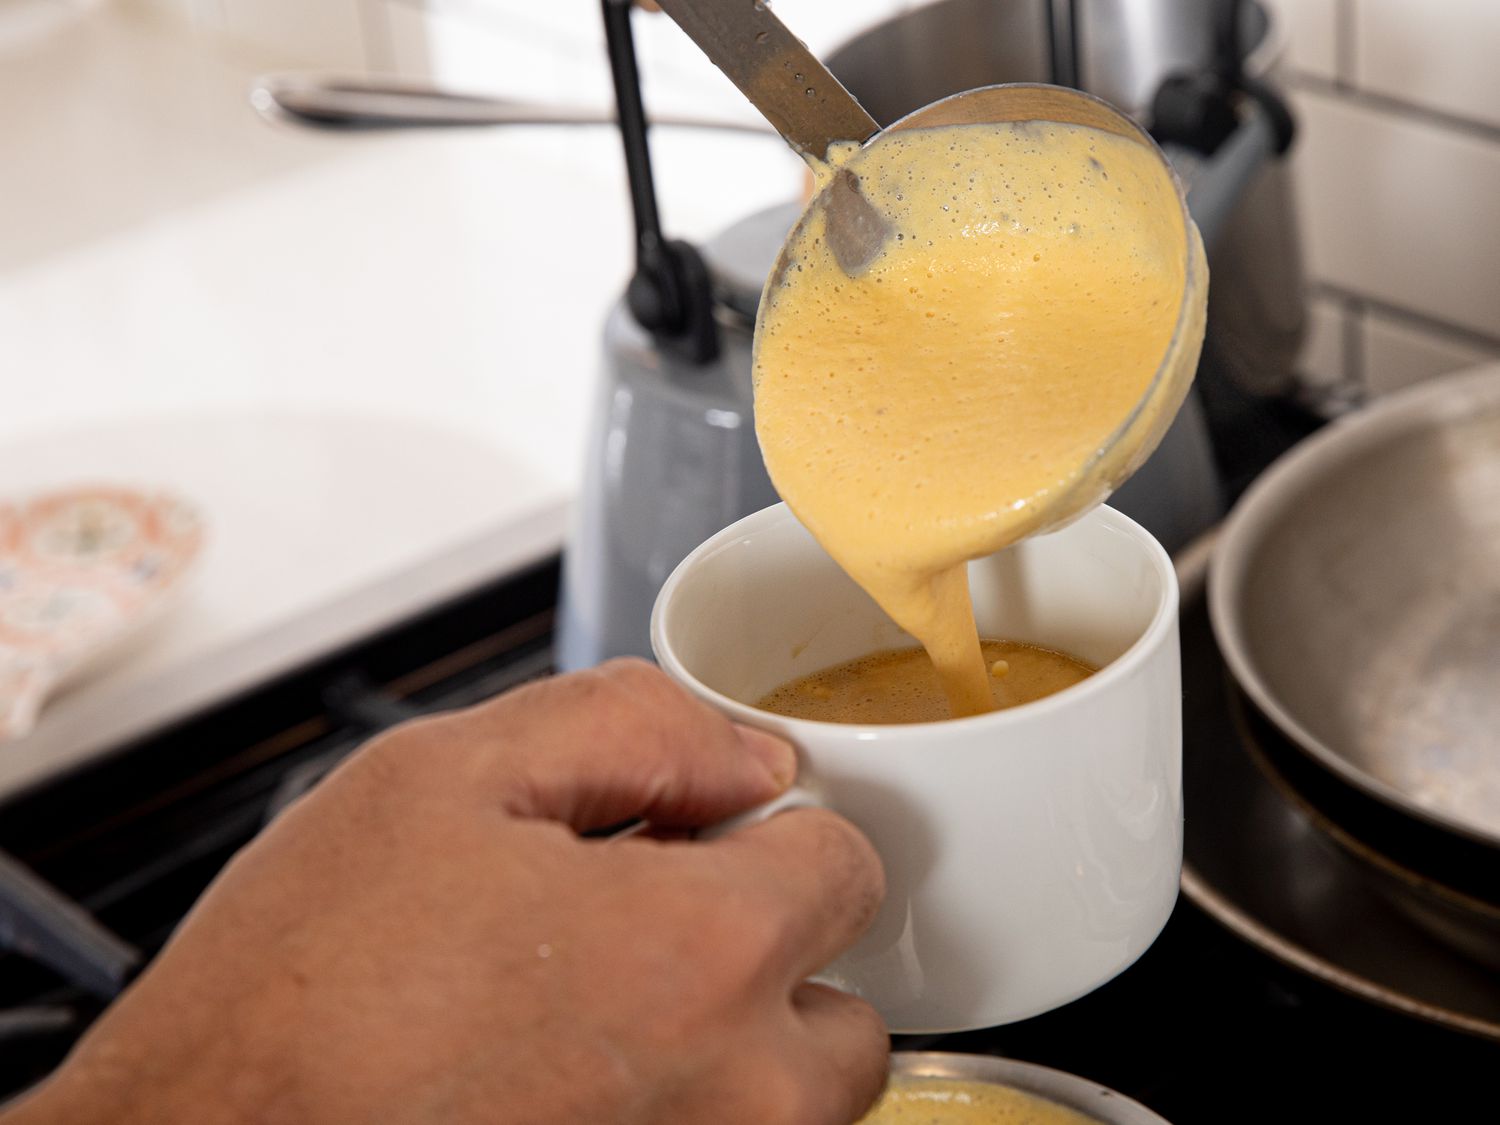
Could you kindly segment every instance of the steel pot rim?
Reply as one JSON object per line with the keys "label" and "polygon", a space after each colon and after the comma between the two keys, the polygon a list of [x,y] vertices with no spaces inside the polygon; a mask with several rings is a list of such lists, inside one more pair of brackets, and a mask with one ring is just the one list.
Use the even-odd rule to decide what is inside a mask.
{"label": "steel pot rim", "polygon": [[1208,608],[1215,639],[1237,685],[1268,720],[1299,750],[1352,787],[1409,816],[1489,847],[1500,848],[1500,834],[1440,809],[1423,806],[1405,791],[1365,770],[1308,729],[1280,699],[1262,674],[1250,648],[1242,611],[1245,589],[1258,546],[1271,529],[1334,470],[1402,437],[1443,422],[1468,419],[1480,408],[1500,411],[1500,365],[1488,364],[1454,373],[1397,393],[1337,420],[1306,439],[1276,461],[1247,490],[1226,519],[1209,563]]}
{"label": "steel pot rim", "polygon": [[1103,1125],[1171,1125],[1167,1120],[1140,1103],[1110,1088],[1078,1075],[1033,1063],[989,1055],[939,1051],[897,1051],[891,1053],[891,1079],[916,1078],[952,1079],[1005,1086],[1045,1099],[1098,1120]]}

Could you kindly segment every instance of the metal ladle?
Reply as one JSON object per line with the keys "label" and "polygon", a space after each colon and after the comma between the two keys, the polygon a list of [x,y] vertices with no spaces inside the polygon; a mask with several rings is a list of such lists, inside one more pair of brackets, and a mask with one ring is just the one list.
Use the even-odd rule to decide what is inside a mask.
{"label": "metal ladle", "polygon": [[[761,0],[655,0],[815,170],[830,165],[830,150],[854,142],[867,150],[889,134],[910,129],[1023,122],[1047,122],[1087,127],[1115,134],[1150,151],[1175,186],[1184,238],[1184,285],[1173,336],[1147,390],[1066,491],[1038,507],[1024,535],[1061,526],[1096,504],[1128,478],[1157,446],[1191,385],[1204,330],[1202,304],[1207,282],[1203,250],[1179,182],[1166,156],[1138,124],[1096,96],[1060,86],[1021,83],[981,87],[940,99],[881,129],[837,79],[779,20]],[[895,231],[892,223],[862,194],[856,157],[842,162],[808,206],[785,246],[769,281],[768,292],[778,289],[791,262],[788,249],[808,222],[821,211],[828,248],[846,274],[858,275],[878,257]]]}

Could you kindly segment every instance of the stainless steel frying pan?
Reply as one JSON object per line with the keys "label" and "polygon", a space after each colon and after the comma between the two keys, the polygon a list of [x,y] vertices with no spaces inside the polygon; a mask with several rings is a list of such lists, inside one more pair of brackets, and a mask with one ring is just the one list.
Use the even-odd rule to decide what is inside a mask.
{"label": "stainless steel frying pan", "polygon": [[1295,448],[1263,475],[1228,518],[1211,567],[1208,603],[1214,634],[1239,690],[1230,700],[1239,734],[1261,771],[1368,885],[1433,936],[1490,968],[1500,968],[1500,364],[1440,379],[1352,415]]}
{"label": "stainless steel frying pan", "polygon": [[1300,445],[1260,477],[1229,518],[1210,573],[1210,610],[1215,634],[1235,679],[1261,715],[1323,770],[1364,796],[1406,816],[1430,835],[1434,829],[1500,860],[1500,815],[1500,364],[1438,379],[1347,417]]}

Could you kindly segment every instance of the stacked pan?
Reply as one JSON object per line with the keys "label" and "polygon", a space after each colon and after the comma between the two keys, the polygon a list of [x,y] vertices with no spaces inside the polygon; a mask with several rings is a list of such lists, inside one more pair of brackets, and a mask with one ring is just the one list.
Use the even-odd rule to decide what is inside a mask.
{"label": "stacked pan", "polygon": [[1316,829],[1321,842],[1420,927],[1477,963],[1500,971],[1500,365],[1444,377],[1351,414],[1303,442],[1264,473],[1234,509],[1216,546],[1209,577],[1209,609],[1215,638],[1234,681],[1235,718],[1259,768]]}

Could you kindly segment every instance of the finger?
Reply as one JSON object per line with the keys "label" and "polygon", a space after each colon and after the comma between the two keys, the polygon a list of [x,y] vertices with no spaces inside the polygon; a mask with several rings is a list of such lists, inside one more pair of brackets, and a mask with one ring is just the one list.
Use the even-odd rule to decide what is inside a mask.
{"label": "finger", "polygon": [[539,682],[448,720],[463,727],[473,762],[471,777],[481,792],[492,793],[515,815],[560,820],[582,832],[640,817],[665,828],[704,826],[770,799],[790,785],[797,767],[791,745],[775,736],[735,724],[642,660],[612,661],[596,669]]}
{"label": "finger", "polygon": [[856,997],[824,985],[808,982],[799,986],[792,995],[793,1013],[799,1024],[801,1052],[806,1064],[834,1101],[826,1110],[828,1121],[859,1121],[883,1092],[887,1080],[890,1055],[889,1033],[880,1017],[868,1003]]}
{"label": "finger", "polygon": [[768,968],[790,983],[815,974],[856,941],[873,920],[884,894],[884,871],[872,845],[849,821],[825,809],[798,809],[778,814],[763,822],[699,846],[705,861],[717,863],[721,872],[746,887],[760,887],[756,907],[771,919],[777,947],[769,953]]}

